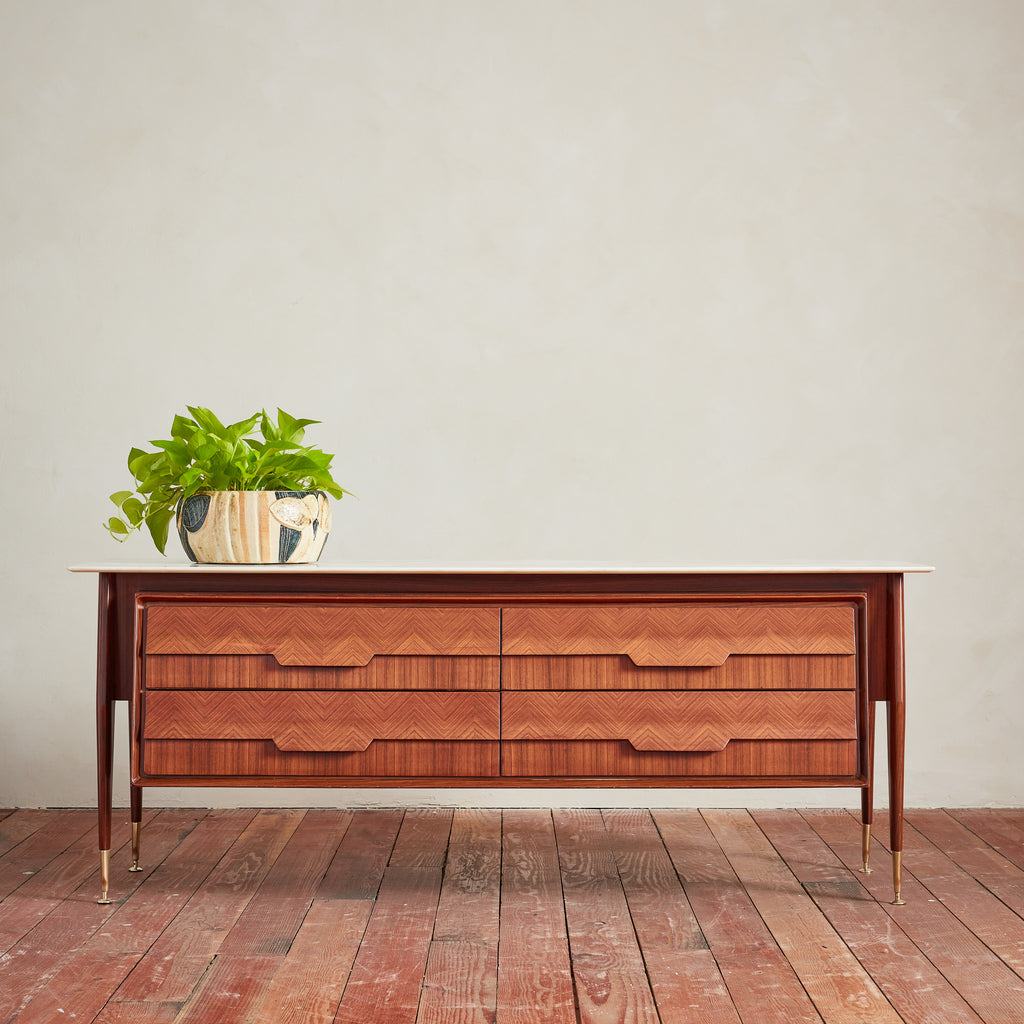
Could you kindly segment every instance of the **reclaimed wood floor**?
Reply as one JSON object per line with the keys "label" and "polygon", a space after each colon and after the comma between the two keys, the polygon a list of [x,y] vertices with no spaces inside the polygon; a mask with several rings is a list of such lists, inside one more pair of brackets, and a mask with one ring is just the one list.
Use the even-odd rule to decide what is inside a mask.
{"label": "reclaimed wood floor", "polygon": [[[871,875],[859,874],[859,823],[847,811],[627,810],[164,810],[144,815],[142,873],[131,874],[124,845],[113,855],[111,905],[99,907],[94,811],[0,810],[0,1022],[99,1021],[105,1024],[274,1022],[574,1024],[580,1022],[897,1024],[1024,1023],[1024,810],[917,810],[908,813],[903,907],[892,907],[886,848],[876,839]],[[127,840],[126,812],[118,812],[116,833]]]}

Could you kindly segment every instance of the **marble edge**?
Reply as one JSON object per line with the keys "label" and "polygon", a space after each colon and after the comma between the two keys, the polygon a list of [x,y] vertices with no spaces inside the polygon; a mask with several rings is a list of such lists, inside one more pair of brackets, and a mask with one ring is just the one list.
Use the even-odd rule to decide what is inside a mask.
{"label": "marble edge", "polygon": [[202,564],[190,562],[132,564],[104,563],[68,566],[68,570],[75,573],[200,572],[250,573],[259,572],[308,572],[326,574],[481,574],[614,574],[705,574],[709,575],[794,573],[926,573],[934,571],[935,567],[921,564],[879,563],[792,563],[676,566],[585,563],[488,564],[480,563],[410,564],[403,565],[358,563],[348,564]]}

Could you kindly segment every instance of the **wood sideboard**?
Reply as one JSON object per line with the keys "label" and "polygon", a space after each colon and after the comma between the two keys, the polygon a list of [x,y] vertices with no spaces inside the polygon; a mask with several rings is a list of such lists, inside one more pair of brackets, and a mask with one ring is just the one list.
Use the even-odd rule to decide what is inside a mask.
{"label": "wood sideboard", "polygon": [[132,869],[138,868],[144,786],[507,787],[849,787],[861,789],[863,865],[867,871],[872,814],[875,708],[887,704],[890,830],[895,901],[900,903],[905,713],[903,617],[903,574],[928,567],[890,566],[650,569],[561,568],[417,569],[168,565],[82,567],[100,575],[96,704],[101,902],[108,902],[114,708],[119,700],[130,707]]}

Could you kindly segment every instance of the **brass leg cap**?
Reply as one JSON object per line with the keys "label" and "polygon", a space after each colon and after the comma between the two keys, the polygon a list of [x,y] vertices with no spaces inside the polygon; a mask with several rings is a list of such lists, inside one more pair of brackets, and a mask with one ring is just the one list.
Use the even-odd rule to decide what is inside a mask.
{"label": "brass leg cap", "polygon": [[141,826],[141,822],[131,822],[131,831],[132,862],[129,872],[139,872],[143,869],[139,866],[140,854]]}
{"label": "brass leg cap", "polygon": [[891,901],[891,905],[896,906],[906,905],[901,896],[902,856],[902,851],[897,851],[892,854],[893,883],[895,899]]}
{"label": "brass leg cap", "polygon": [[870,824],[862,824],[862,867],[858,869],[861,873],[871,873],[872,869],[869,866],[870,844],[870,832],[871,828]]}
{"label": "brass leg cap", "polygon": [[100,850],[100,883],[101,893],[100,897],[96,902],[101,905],[106,905],[112,902],[108,897],[110,872],[110,850]]}

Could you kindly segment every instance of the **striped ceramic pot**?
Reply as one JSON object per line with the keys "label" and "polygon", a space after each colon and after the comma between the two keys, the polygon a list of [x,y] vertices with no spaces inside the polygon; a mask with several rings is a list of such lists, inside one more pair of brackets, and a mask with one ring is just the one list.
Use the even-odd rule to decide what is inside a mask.
{"label": "striped ceramic pot", "polygon": [[320,491],[200,491],[179,502],[176,519],[177,530],[187,556],[195,562],[264,564],[273,563],[312,563],[319,558],[331,526],[331,514],[328,496]]}

